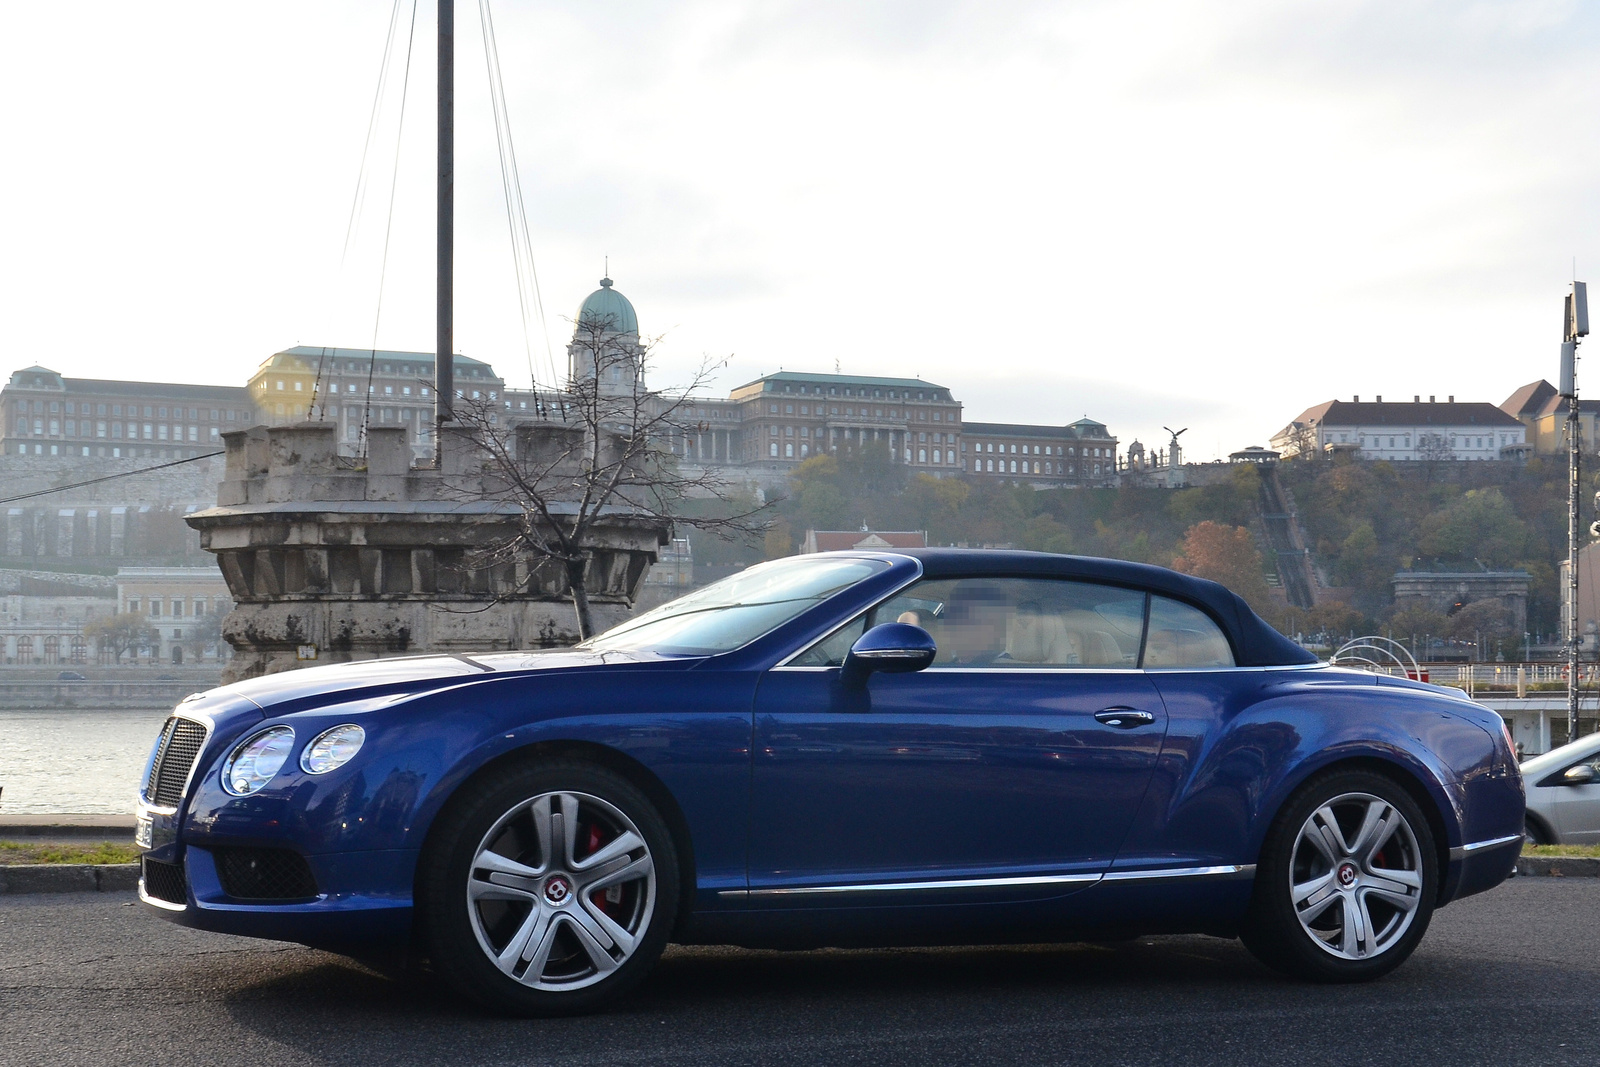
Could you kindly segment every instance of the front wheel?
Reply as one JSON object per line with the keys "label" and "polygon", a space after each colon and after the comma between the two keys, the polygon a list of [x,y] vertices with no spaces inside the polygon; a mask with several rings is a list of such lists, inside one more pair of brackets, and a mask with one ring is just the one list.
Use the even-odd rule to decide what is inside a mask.
{"label": "front wheel", "polygon": [[1296,977],[1325,982],[1365,981],[1387,974],[1410,956],[1428,926],[1438,891],[1439,870],[1433,836],[1422,810],[1406,790],[1385,776],[1366,772],[1338,772],[1309,782],[1285,805],[1268,834],[1258,865],[1252,906],[1242,936],[1247,948],[1269,966]]}
{"label": "front wheel", "polygon": [[468,785],[442,816],[421,861],[419,896],[422,928],[434,967],[458,993],[498,1010],[521,1015],[570,1014],[593,1010],[615,999],[641,980],[663,949],[677,909],[679,875],[675,849],[663,819],[639,789],[609,770],[584,763],[563,761],[514,767]]}

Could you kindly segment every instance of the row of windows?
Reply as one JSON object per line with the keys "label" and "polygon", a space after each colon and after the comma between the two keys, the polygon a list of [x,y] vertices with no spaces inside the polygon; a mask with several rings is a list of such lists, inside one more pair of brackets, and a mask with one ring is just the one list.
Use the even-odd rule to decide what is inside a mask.
{"label": "row of windows", "polygon": [[[1386,441],[1383,435],[1357,434],[1357,443],[1362,447],[1369,447],[1411,448],[1411,434],[1404,434],[1387,436]],[[1480,449],[1496,447],[1494,436],[1461,436],[1450,434],[1448,440],[1449,447],[1475,448]],[[1418,447],[1443,447],[1446,438],[1442,435],[1419,435]],[[1500,434],[1499,441],[1500,447],[1522,443],[1519,435]],[[1351,435],[1343,433],[1339,435],[1339,443],[1348,443]]]}
{"label": "row of windows", "polygon": [[[91,415],[121,417],[125,414],[130,417],[179,418],[197,419],[207,418],[212,421],[249,421],[249,413],[232,409],[210,409],[174,407],[155,405],[141,405],[116,403],[110,404],[67,401],[49,401],[48,414]],[[17,416],[46,413],[46,402],[35,400],[31,402],[18,400],[13,410]]]}
{"label": "row of windows", "polygon": [[[1020,446],[1020,454],[1045,455],[1058,455],[1076,456],[1078,452],[1076,446],[1071,446],[1031,445],[1024,444]],[[1014,443],[1010,444],[990,442],[976,442],[973,451],[980,453],[1008,453],[1014,455],[1019,454],[1019,446]],[[1113,455],[1112,448],[1093,447],[1086,447],[1081,451],[1084,457],[1109,458]]]}
{"label": "row of windows", "polygon": [[[847,406],[842,409],[837,406],[816,405],[814,413],[811,405],[801,404],[798,409],[801,416],[811,415],[822,416],[826,414],[837,416],[864,417],[906,419],[911,419],[912,415],[903,408],[871,408]],[[796,413],[796,404],[784,404],[783,414],[792,415]],[[928,421],[928,411],[918,410],[914,417],[919,421]],[[779,405],[771,402],[768,406],[768,414],[779,414]],[[932,414],[932,421],[944,421],[942,412],[935,410]],[[956,421],[955,415],[951,412],[949,421]]]}
{"label": "row of windows", "polygon": [[[826,396],[857,396],[865,398],[869,395],[866,387],[848,387],[828,386]],[[821,385],[808,386],[804,385],[795,386],[786,384],[781,387],[781,392],[786,394],[797,393],[804,396],[809,393],[820,396],[825,394]],[[944,401],[948,396],[941,390],[917,390],[914,399],[925,400]],[[908,400],[912,399],[912,391],[908,389],[888,389],[886,398]],[[875,387],[870,394],[873,398],[885,398],[885,390]],[[771,387],[771,392],[779,392],[780,388],[775,385]]]}
{"label": "row of windows", "polygon": [[[957,455],[953,449],[936,449],[930,450],[926,448],[917,448],[915,462],[920,465],[955,465]],[[811,446],[807,443],[802,443],[797,446],[792,442],[784,442],[780,457],[780,444],[773,440],[769,445],[769,458],[802,459],[807,458],[811,453]],[[912,448],[904,448],[903,453],[903,462],[912,463]],[[818,451],[822,450],[823,446],[819,442]]]}
{"label": "row of windows", "polygon": [[[1077,474],[1077,464],[1062,463],[1054,461],[1046,461],[974,459],[970,468],[973,472],[982,473],[1063,476],[1073,476]],[[1094,462],[1091,469],[1090,463],[1084,463],[1084,474],[1098,476],[1109,472],[1110,463]]]}
{"label": "row of windows", "polygon": [[[434,365],[430,362],[415,364],[395,364],[385,363],[377,366],[377,372],[382,374],[419,375],[434,375]],[[463,367],[459,362],[455,364],[454,376],[460,378],[488,378],[493,376],[478,368]],[[346,361],[342,369],[347,373],[365,375],[373,366],[368,362],[360,361]],[[337,371],[341,367],[336,361],[329,370]]]}
{"label": "row of windows", "polygon": [[[33,436],[95,437],[117,439],[141,439],[141,425],[134,423],[76,421],[68,418],[63,425],[61,420],[34,418],[31,428]],[[142,427],[142,439],[146,440],[199,442],[201,428],[194,425],[189,426],[145,423]],[[28,420],[20,420],[16,428],[19,436],[28,435],[30,430]],[[214,426],[209,428],[208,439],[213,442],[220,440],[220,430]]]}
{"label": "row of windows", "polygon": [[197,449],[140,448],[136,447],[73,445],[19,443],[14,446],[6,446],[6,454],[43,456],[78,455],[85,457],[118,458],[140,456],[162,458],[194,458],[201,454]]}
{"label": "row of windows", "polygon": [[173,618],[183,618],[187,610],[192,617],[202,617],[208,612],[223,613],[230,601],[223,596],[184,598],[174,597],[170,598],[129,596],[126,600],[124,610],[129,613],[143,614],[148,618],[161,618],[164,610]]}

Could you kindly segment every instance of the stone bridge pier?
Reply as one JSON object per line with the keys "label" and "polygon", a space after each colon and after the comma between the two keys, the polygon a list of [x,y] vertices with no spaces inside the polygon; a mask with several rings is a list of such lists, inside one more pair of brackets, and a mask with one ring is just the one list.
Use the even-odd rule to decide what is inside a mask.
{"label": "stone bridge pier", "polygon": [[[405,428],[372,428],[367,457],[338,456],[333,425],[303,424],[269,428],[260,426],[225,434],[225,469],[216,507],[187,516],[206,550],[214,552],[237,607],[222,622],[223,635],[235,651],[224,682],[315,664],[430,652],[457,653],[568,645],[578,637],[564,569],[534,555],[482,566],[479,551],[506,538],[521,509],[497,489],[492,473],[481,469],[477,448],[464,435],[444,435],[442,464],[415,469]],[[597,626],[604,629],[628,616],[647,571],[671,533],[664,523],[620,509],[602,517],[586,583]]]}

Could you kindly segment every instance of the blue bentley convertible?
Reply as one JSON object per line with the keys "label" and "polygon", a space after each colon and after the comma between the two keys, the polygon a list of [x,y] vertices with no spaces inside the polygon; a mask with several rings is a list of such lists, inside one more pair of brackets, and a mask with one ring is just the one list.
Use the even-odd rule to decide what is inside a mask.
{"label": "blue bentley convertible", "polygon": [[1414,951],[1435,908],[1498,884],[1512,871],[1524,827],[1522,778],[1500,719],[1452,690],[1324,666],[1273,630],[1224,587],[1147,565],[1019,552],[824,553],[765,563],[636,618],[571,650],[378,660],[267,676],[187,698],[168,719],[152,753],[139,800],[143,902],[175,922],[209,930],[294,941],[363,957],[420,957],[462,995],[502,1011],[539,1015],[593,1009],[638,983],[669,941],[787,947],[1030,942],[1191,931],[1238,938],[1280,972],[1326,982],[1384,975]]}

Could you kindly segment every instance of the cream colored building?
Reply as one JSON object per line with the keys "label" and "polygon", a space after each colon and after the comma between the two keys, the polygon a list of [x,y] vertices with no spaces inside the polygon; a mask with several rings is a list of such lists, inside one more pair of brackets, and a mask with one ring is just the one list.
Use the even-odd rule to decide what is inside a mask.
{"label": "cream colored building", "polygon": [[141,614],[160,634],[159,658],[162,662],[179,663],[195,654],[190,647],[195,626],[208,625],[207,616],[225,614],[233,608],[233,603],[220,569],[212,567],[147,567],[119,568],[116,577],[118,613]]}

